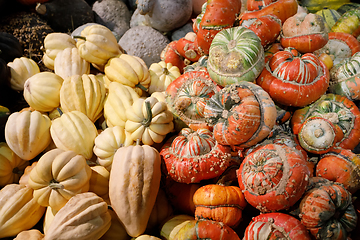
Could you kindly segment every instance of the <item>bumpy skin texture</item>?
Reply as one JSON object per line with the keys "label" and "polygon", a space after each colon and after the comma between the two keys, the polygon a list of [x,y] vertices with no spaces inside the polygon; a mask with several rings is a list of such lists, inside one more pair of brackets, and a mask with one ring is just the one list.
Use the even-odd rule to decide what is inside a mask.
{"label": "bumpy skin texture", "polygon": [[127,54],[136,56],[142,58],[145,62],[148,67],[153,63],[161,62],[160,54],[165,47],[170,43],[169,39],[159,32],[151,27],[147,26],[138,26],[131,28],[127,31],[124,34],[120,39],[118,43],[125,50]]}

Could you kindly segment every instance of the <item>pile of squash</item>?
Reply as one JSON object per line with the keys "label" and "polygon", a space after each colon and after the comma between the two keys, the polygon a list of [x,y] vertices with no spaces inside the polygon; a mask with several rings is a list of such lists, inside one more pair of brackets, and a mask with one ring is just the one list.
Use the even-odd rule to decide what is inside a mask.
{"label": "pile of squash", "polygon": [[148,66],[142,58],[126,53],[110,29],[100,24],[89,24],[76,34],[57,32],[48,33],[43,42],[41,64],[24,55],[20,43],[9,33],[0,33],[0,57],[2,94],[20,94],[23,98],[21,109],[7,106],[10,100],[1,102],[0,119],[1,138],[0,143],[0,239],[31,239],[174,240],[197,239],[231,240],[276,239],[314,239],[343,240],[356,239],[360,231],[360,157],[358,149],[360,142],[360,5],[346,1],[330,2],[317,0],[309,1],[281,0],[271,1],[208,0],[193,20],[193,30],[180,39],[171,41],[161,53],[161,60]]}

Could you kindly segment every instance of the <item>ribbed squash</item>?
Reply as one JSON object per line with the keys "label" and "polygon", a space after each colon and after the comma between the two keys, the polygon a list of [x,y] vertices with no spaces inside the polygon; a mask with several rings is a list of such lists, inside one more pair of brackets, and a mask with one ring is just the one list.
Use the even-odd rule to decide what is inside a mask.
{"label": "ribbed squash", "polygon": [[95,166],[90,166],[90,167],[92,171],[91,176],[89,180],[89,192],[93,192],[104,199],[108,198],[109,182],[110,173],[105,167],[98,165],[93,165]]}
{"label": "ribbed squash", "polygon": [[55,216],[58,211],[57,211],[53,209],[49,206],[45,208],[47,209],[46,210],[43,218],[43,230],[44,234],[46,234],[49,227]]}
{"label": "ribbed squash", "polygon": [[70,111],[72,112],[63,113],[60,117],[53,120],[50,130],[51,136],[56,146],[57,147],[64,150],[74,151],[78,154],[83,155],[86,159],[90,159],[93,154],[92,148],[93,149],[95,139],[98,133],[96,127],[92,121],[84,114],[78,111]]}
{"label": "ribbed squash", "polygon": [[161,240],[160,238],[153,236],[149,235],[145,234],[147,235],[142,235],[134,239],[135,240]]}
{"label": "ribbed squash", "polygon": [[299,1],[299,3],[301,6],[306,7],[309,11],[310,12],[314,13],[326,7],[327,8],[337,9],[342,5],[351,1],[349,0],[303,0]]}
{"label": "ribbed squash", "polygon": [[108,126],[118,126],[125,127],[125,123],[127,119],[125,112],[128,108],[132,106],[133,102],[140,98],[133,88],[130,87],[117,82],[111,82],[108,86],[108,91],[109,91],[104,104],[104,117]]}
{"label": "ribbed squash", "polygon": [[24,84],[27,79],[40,72],[40,71],[39,67],[35,61],[29,58],[25,57],[19,57],[21,58],[16,58],[11,62],[10,62],[6,65],[9,67],[10,71],[11,78],[10,79],[10,84],[12,89],[20,91],[24,90]]}
{"label": "ribbed squash", "polygon": [[29,229],[31,230],[26,230],[22,231],[18,234],[14,240],[42,240],[44,238],[44,234],[42,233],[37,229]]}
{"label": "ribbed squash", "polygon": [[102,240],[130,240],[131,238],[127,233],[124,227],[120,221],[116,214],[112,208],[109,208],[109,212],[111,216],[111,225],[107,232],[99,239]]}
{"label": "ribbed squash", "polygon": [[80,55],[82,58],[91,63],[98,65],[105,65],[109,59],[117,56],[122,53],[122,50],[118,44],[116,38],[109,28],[99,24],[95,24],[85,27],[81,32],[81,36],[73,36],[77,39],[76,46],[79,49]]}
{"label": "ribbed squash", "polygon": [[74,75],[70,77],[65,78],[60,90],[60,104],[63,112],[70,112],[76,110],[83,113],[93,122],[100,118],[103,113],[104,106],[106,94],[106,89],[104,83],[98,79],[95,75],[91,74],[84,74],[80,75]]}
{"label": "ribbed squash", "polygon": [[122,54],[118,56],[110,59],[106,65],[104,69],[105,75],[110,81],[118,82],[125,85],[132,87],[140,97],[144,91],[147,92],[151,81],[149,69],[143,60],[139,57],[126,54]]}
{"label": "ribbed squash", "polygon": [[44,240],[52,240],[57,239],[70,240],[79,240],[98,239],[105,234],[105,232],[111,227],[111,216],[109,212],[107,203],[95,194],[90,192],[78,194],[72,197],[63,208],[58,211],[50,225],[46,234],[45,235]]}
{"label": "ribbed squash", "polygon": [[0,238],[11,237],[15,236],[22,231],[32,228],[41,218],[45,212],[45,208],[39,205],[33,197],[33,189],[29,187],[17,184],[9,184],[0,190]]}
{"label": "ribbed squash", "polygon": [[351,9],[345,12],[338,20],[333,26],[331,29],[331,32],[343,32],[351,34],[355,37],[357,38],[360,34],[360,7],[352,9]]}
{"label": "ribbed squash", "polygon": [[136,237],[144,233],[152,210],[154,206],[160,185],[161,171],[161,161],[159,152],[153,147],[146,145],[138,145],[134,146],[129,146],[121,148],[116,152],[113,161],[112,169],[110,173],[109,194],[111,205],[130,236]]}
{"label": "ribbed squash", "polygon": [[95,139],[95,144],[93,150],[94,153],[97,157],[97,162],[102,166],[103,166],[110,171],[114,155],[117,150],[121,147],[129,146],[135,143],[131,138],[130,133],[126,131],[123,127],[117,126],[113,127],[108,127],[98,135]]}
{"label": "ribbed squash", "polygon": [[43,114],[38,111],[24,111],[20,112],[15,112],[10,115],[6,123],[5,128],[5,136],[6,142],[12,151],[22,159],[26,160],[30,160],[34,158],[39,154],[50,144],[51,140],[50,130],[51,124],[49,117]]}
{"label": "ribbed squash", "polygon": [[0,187],[2,187],[8,184],[17,183],[18,183],[20,178],[23,173],[24,169],[29,165],[29,161],[27,161],[23,160],[12,151],[8,146],[6,142],[0,142]]}
{"label": "ribbed squash", "polygon": [[196,219],[192,216],[183,214],[177,214],[179,215],[175,215],[170,218],[162,225],[160,233],[161,237],[162,237],[167,240],[172,240],[179,230],[183,226],[189,222],[194,220]]}
{"label": "ribbed squash", "polygon": [[151,81],[149,87],[149,94],[151,94],[155,92],[160,92],[165,91],[168,85],[177,78],[181,75],[179,68],[176,66],[174,66],[170,63],[166,63],[165,61],[161,61],[157,63],[152,63],[149,68]]}
{"label": "ribbed squash", "polygon": [[43,48],[44,54],[42,60],[45,66],[50,69],[54,71],[54,61],[58,53],[65,49],[65,48],[72,47],[70,48],[76,47],[76,42],[69,34],[57,32],[53,32],[55,33],[51,33],[47,34],[44,40],[44,50]]}
{"label": "ribbed squash", "polygon": [[60,210],[72,196],[82,192],[87,192],[89,189],[89,182],[92,171],[90,167],[88,166],[84,157],[72,151],[66,151],[59,149],[53,149],[41,156],[36,166],[30,173],[30,177],[28,181],[29,186],[34,190],[33,196],[39,204],[45,207],[49,206],[56,211]]}
{"label": "ribbed squash", "polygon": [[58,75],[64,79],[71,76],[76,75],[89,74],[90,72],[90,63],[85,60],[80,56],[79,51],[76,47],[71,47],[73,48],[67,48],[62,51],[58,53],[54,61],[54,72]]}
{"label": "ribbed squash", "polygon": [[135,101],[131,107],[126,110],[126,114],[127,120],[125,124],[125,130],[129,132],[131,139],[135,141],[139,140],[144,144],[151,145],[155,143],[161,143],[164,139],[168,133],[169,133],[174,129],[173,116],[172,112],[169,111],[166,102],[159,102],[156,98],[152,97],[145,98],[147,99],[141,98]]}
{"label": "ribbed squash", "polygon": [[54,73],[50,72],[40,72],[27,79],[24,84],[24,90],[23,94],[26,101],[32,108],[39,111],[48,112],[56,108],[60,105],[60,89],[63,82],[63,78]]}
{"label": "ribbed squash", "polygon": [[337,21],[341,16],[341,14],[334,9],[329,8],[325,8],[316,12],[316,14],[321,16],[322,17],[329,28],[330,30],[332,27]]}

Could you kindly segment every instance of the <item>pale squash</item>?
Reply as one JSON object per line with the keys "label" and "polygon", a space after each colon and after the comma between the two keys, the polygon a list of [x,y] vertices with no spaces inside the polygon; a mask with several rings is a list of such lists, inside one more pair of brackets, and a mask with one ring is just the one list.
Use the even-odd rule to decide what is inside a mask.
{"label": "pale squash", "polygon": [[39,67],[35,61],[30,58],[24,57],[19,57],[21,58],[16,58],[11,62],[10,62],[6,65],[9,67],[10,71],[11,78],[10,79],[10,84],[11,88],[15,90],[20,91],[24,90],[24,84],[27,79],[40,72],[40,71]]}
{"label": "pale squash", "polygon": [[79,51],[76,47],[71,47],[73,48],[66,48],[62,51],[58,53],[54,61],[54,72],[58,75],[64,79],[71,76],[76,75],[89,74],[90,72],[90,63],[85,60],[80,56]]}
{"label": "pale squash", "polygon": [[109,229],[100,239],[101,240],[130,240],[131,238],[127,233],[124,227],[117,216],[115,212],[110,207],[109,212],[111,216],[111,225]]}
{"label": "pale squash", "polygon": [[161,172],[161,161],[159,152],[153,147],[146,145],[138,145],[134,146],[129,146],[118,149],[114,156],[112,168],[110,173],[109,190],[109,194],[111,205],[120,220],[124,226],[128,234],[133,237],[137,237],[145,232],[150,215],[155,203],[157,194],[160,186]]}
{"label": "pale squash", "polygon": [[149,94],[151,94],[155,92],[160,92],[165,91],[167,87],[170,83],[181,75],[179,68],[177,66],[173,66],[170,62],[166,63],[165,61],[161,61],[157,63],[152,63],[149,68],[150,76],[151,81],[149,87]]}
{"label": "pale squash", "polygon": [[82,155],[87,159],[91,159],[93,153],[92,149],[93,149],[95,139],[98,133],[96,127],[92,121],[83,113],[75,110],[70,112],[64,113],[59,117],[53,120],[50,130],[51,136],[53,140],[56,147],[68,151],[73,151],[78,154]]}
{"label": "pale squash", "polygon": [[23,94],[26,101],[33,109],[44,112],[48,112],[56,108],[60,105],[60,89],[63,82],[63,78],[54,73],[50,72],[40,72],[27,79],[24,84],[24,89]]}
{"label": "pale squash", "polygon": [[190,221],[192,221],[196,219],[192,216],[184,214],[178,214],[180,215],[175,215],[167,220],[161,227],[161,231],[160,232],[161,237],[167,240],[172,240],[179,230]]}
{"label": "pale squash", "polygon": [[98,79],[95,75],[91,74],[83,74],[81,75],[74,75],[65,79],[61,87],[60,92],[60,104],[63,112],[68,112],[76,110],[81,112],[85,114],[93,123],[103,114],[103,110],[105,101],[106,93],[106,89],[104,83]]}
{"label": "pale squash", "polygon": [[110,228],[111,222],[111,216],[109,212],[107,203],[103,201],[103,199],[91,192],[87,192],[85,193],[80,193],[74,196],[68,201],[66,205],[57,212],[45,235],[44,240],[52,240],[56,239],[69,240],[81,240],[98,239],[105,234],[106,231]]}
{"label": "pale squash", "polygon": [[12,113],[9,117],[6,123],[5,128],[5,136],[6,142],[11,150],[22,159],[26,160],[30,160],[34,158],[39,154],[50,144],[51,140],[50,130],[51,124],[49,117],[43,114],[38,111],[28,111],[16,112]]}
{"label": "pale squash", "polygon": [[37,229],[29,229],[31,230],[26,230],[22,231],[18,234],[14,240],[40,240],[44,238],[44,234],[42,233]]}
{"label": "pale squash", "polygon": [[60,210],[70,198],[79,193],[86,192],[89,190],[89,182],[92,171],[90,167],[88,166],[84,157],[72,151],[66,151],[59,149],[53,149],[42,155],[34,169],[30,172],[30,176],[28,182],[29,186],[34,190],[34,198],[40,205],[45,207],[49,206],[56,211]]}
{"label": "pale squash", "polygon": [[0,238],[15,236],[22,231],[32,228],[41,218],[45,212],[45,208],[39,205],[33,197],[33,189],[29,187],[17,184],[9,184],[0,190]]}
{"label": "pale squash", "polygon": [[44,234],[46,234],[49,227],[55,216],[58,211],[57,211],[53,209],[49,206],[47,207],[46,208],[46,209],[43,222],[43,230]]}
{"label": "pale squash", "polygon": [[90,166],[90,167],[92,171],[91,176],[89,180],[89,192],[93,192],[104,199],[108,198],[109,182],[110,173],[105,167],[98,165],[93,165],[95,166]]}

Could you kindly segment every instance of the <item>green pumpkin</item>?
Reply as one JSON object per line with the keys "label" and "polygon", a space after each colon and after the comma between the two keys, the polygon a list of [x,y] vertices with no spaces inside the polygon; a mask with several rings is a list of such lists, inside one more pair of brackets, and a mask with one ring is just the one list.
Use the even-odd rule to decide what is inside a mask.
{"label": "green pumpkin", "polygon": [[207,66],[210,77],[219,85],[224,86],[243,81],[254,82],[265,66],[264,51],[260,38],[251,30],[243,26],[239,26],[221,30],[214,38],[210,47]]}
{"label": "green pumpkin", "polygon": [[298,1],[300,6],[305,7],[307,8],[310,13],[315,13],[320,10],[324,8],[329,8],[337,10],[341,5],[345,4],[350,2],[350,0],[301,0],[299,1]]}
{"label": "green pumpkin", "polygon": [[343,14],[349,10],[356,8],[359,8],[360,7],[360,3],[350,2],[348,3],[346,3],[340,6],[337,10],[337,13],[338,11],[341,15]]}
{"label": "green pumpkin", "polygon": [[333,28],[332,27],[337,21],[341,16],[341,14],[337,11],[335,9],[325,8],[316,12],[316,14],[322,16],[324,20],[327,25],[328,25],[329,29]]}

